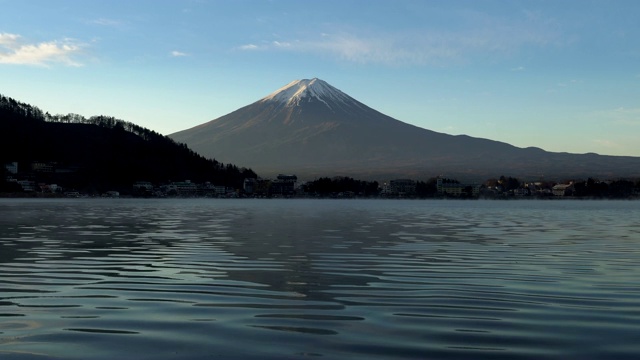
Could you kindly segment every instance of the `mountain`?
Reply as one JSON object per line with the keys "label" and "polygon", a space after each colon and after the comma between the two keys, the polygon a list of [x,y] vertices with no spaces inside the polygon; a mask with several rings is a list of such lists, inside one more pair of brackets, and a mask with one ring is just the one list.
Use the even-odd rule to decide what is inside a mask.
{"label": "mountain", "polygon": [[[156,183],[189,180],[196,182],[210,181],[215,184],[241,188],[245,177],[256,177],[253,171],[207,159],[169,138],[137,125],[110,117],[97,116],[87,119],[79,115],[50,115],[33,106],[0,95],[0,172],[4,173],[4,164],[8,162],[18,162],[19,178],[40,180],[88,192],[103,192],[114,189],[126,193],[130,192],[135,181],[148,181]],[[46,164],[50,169],[46,172],[31,171],[34,164]],[[0,182],[5,180],[3,175]]]}
{"label": "mountain", "polygon": [[640,176],[640,158],[547,152],[538,148],[520,148],[501,142],[461,135],[455,136],[436,132],[411,125],[385,115],[365,105],[320,79],[315,78],[294,81],[258,101],[204,124],[169,135],[172,139],[186,144],[200,154],[223,161],[246,164],[262,174],[292,173],[309,178],[320,176],[343,175],[381,179],[443,175],[463,179],[482,180],[504,174],[530,179],[558,179],[589,176],[606,178]]}

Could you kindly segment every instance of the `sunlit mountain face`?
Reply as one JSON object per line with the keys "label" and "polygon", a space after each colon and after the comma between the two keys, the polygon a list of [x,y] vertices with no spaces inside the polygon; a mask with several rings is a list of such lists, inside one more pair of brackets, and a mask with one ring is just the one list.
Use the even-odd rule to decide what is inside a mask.
{"label": "sunlit mountain face", "polygon": [[640,176],[640,158],[545,152],[538,148],[518,148],[506,143],[462,135],[456,136],[436,132],[408,124],[376,111],[320,79],[314,78],[293,81],[258,101],[204,124],[169,135],[172,139],[186,144],[201,155],[225,162],[244,164],[264,176],[280,173],[295,173],[304,178],[341,175],[382,180],[395,177],[428,177],[441,175],[478,181],[502,175],[516,176],[532,180],[541,178],[556,179],[585,176],[609,177],[614,176]]}

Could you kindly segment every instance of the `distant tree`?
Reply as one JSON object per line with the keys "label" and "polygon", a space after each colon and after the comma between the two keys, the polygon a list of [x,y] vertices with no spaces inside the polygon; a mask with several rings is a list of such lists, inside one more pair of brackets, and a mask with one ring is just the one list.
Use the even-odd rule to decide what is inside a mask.
{"label": "distant tree", "polygon": [[499,178],[498,182],[503,188],[504,191],[508,191],[518,189],[520,186],[520,182],[519,180],[515,178],[509,177],[508,178],[503,175]]}
{"label": "distant tree", "polygon": [[485,186],[491,188],[493,188],[499,185],[499,180],[494,178],[490,178],[492,179],[487,179],[484,183]]}
{"label": "distant tree", "polygon": [[432,197],[436,195],[437,191],[437,178],[430,178],[427,182],[417,181],[416,186],[416,195],[421,198]]}
{"label": "distant tree", "polygon": [[377,195],[379,184],[375,181],[369,182],[358,180],[348,177],[335,177],[331,179],[327,177],[321,177],[321,178],[308,182],[305,186],[305,192],[316,194],[320,196],[334,196],[340,193],[345,193],[350,192],[357,195],[370,196]]}
{"label": "distant tree", "polygon": [[616,198],[627,198],[633,195],[634,189],[634,182],[627,180],[619,180],[612,182],[609,186],[609,197]]}
{"label": "distant tree", "polygon": [[3,162],[0,162],[0,193],[13,193],[22,192],[22,187],[18,183],[14,182],[7,182],[6,179],[9,174],[5,167]]}

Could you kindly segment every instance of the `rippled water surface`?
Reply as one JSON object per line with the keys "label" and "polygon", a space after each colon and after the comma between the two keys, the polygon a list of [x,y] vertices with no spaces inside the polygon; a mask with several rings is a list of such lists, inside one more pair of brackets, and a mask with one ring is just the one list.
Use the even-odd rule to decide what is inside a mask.
{"label": "rippled water surface", "polygon": [[544,201],[220,200],[11,200],[0,200],[0,359],[367,359],[640,359],[640,202]]}

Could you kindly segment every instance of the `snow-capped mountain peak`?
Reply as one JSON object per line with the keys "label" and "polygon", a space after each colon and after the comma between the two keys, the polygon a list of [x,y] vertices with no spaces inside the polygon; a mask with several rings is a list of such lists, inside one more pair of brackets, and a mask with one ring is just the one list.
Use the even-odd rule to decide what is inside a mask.
{"label": "snow-capped mountain peak", "polygon": [[309,79],[295,80],[260,100],[263,102],[272,101],[280,102],[288,107],[298,106],[305,99],[308,101],[315,98],[331,109],[330,103],[336,102],[343,103],[350,103],[354,101],[346,94],[324,81],[317,78]]}

